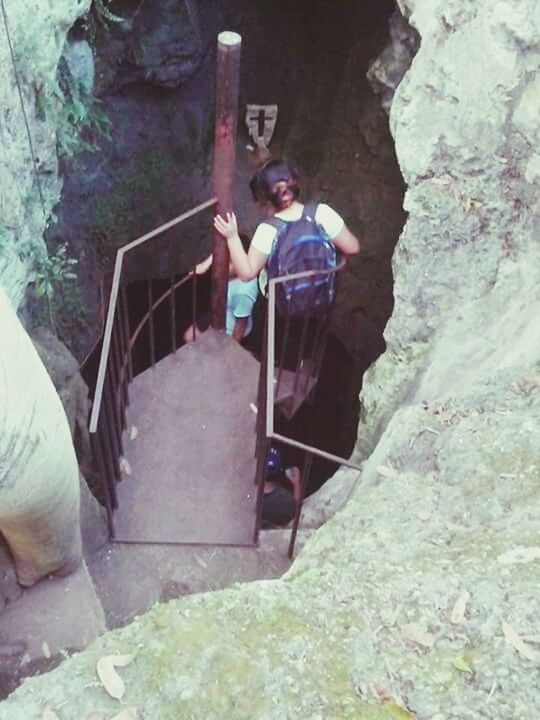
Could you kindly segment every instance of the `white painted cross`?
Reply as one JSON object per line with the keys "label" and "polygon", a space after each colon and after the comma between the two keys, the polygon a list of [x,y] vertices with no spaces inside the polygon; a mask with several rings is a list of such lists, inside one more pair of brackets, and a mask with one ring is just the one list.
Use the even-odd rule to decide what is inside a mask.
{"label": "white painted cross", "polygon": [[276,126],[278,113],[278,108],[277,104],[267,105],[262,105],[248,104],[246,108],[246,123],[250,136],[257,147],[263,146],[268,147],[273,135]]}

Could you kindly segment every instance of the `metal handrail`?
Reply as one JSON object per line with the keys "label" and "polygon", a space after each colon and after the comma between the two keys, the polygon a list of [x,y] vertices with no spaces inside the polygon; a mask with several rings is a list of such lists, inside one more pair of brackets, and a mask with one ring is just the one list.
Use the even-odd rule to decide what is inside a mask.
{"label": "metal handrail", "polygon": [[304,451],[304,467],[300,499],[297,505],[292,527],[288,553],[290,559],[293,554],[295,541],[298,528],[307,480],[311,467],[313,456],[317,456],[329,461],[361,471],[361,466],[343,457],[330,453],[311,445],[306,444],[276,432],[274,428],[275,412],[275,379],[276,341],[276,289],[279,284],[295,280],[335,274],[343,270],[347,261],[343,258],[334,269],[311,270],[273,278],[268,281],[268,301],[266,331],[266,351],[261,371],[265,371],[264,386],[264,422],[257,423],[257,515],[255,533],[255,541],[257,541],[262,519],[262,497],[264,490],[264,461],[272,440]]}
{"label": "metal handrail", "polygon": [[124,258],[132,250],[158,235],[203,211],[217,204],[217,197],[212,197],[211,199],[195,207],[118,249],[115,260],[111,290],[102,347],[92,410],[89,425],[89,432],[95,434],[101,409],[103,390],[111,345],[111,341],[114,319],[116,311]]}
{"label": "metal handrail", "polygon": [[[113,511],[117,506],[116,484],[121,478],[121,458],[123,454],[123,432],[126,426],[126,409],[129,403],[128,387],[133,377],[132,349],[146,323],[150,324],[150,347],[151,365],[155,363],[155,354],[153,324],[155,310],[169,297],[171,301],[171,326],[172,352],[176,351],[175,289],[197,276],[193,270],[178,281],[170,280],[170,287],[155,300],[152,296],[151,280],[148,280],[148,310],[132,333],[130,329],[125,286],[121,285],[125,256],[136,248],[182,222],[215,205],[218,200],[214,197],[206,201],[118,249],[115,260],[111,289],[92,409],[89,422],[89,430],[94,458],[98,471],[103,480],[104,495],[110,535],[114,539]],[[194,281],[192,316],[196,315]]]}
{"label": "metal handrail", "polygon": [[183,285],[188,281],[192,279],[194,275],[194,271],[192,270],[185,276],[175,283],[156,300],[152,304],[148,311],[145,314],[131,335],[130,340],[130,346],[132,348],[149,319],[150,315],[164,302],[171,293]]}

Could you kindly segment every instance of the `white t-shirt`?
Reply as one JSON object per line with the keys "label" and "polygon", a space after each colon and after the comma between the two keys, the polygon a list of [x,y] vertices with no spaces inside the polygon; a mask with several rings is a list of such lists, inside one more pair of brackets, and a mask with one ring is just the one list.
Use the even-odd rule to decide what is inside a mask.
{"label": "white t-shirt", "polygon": [[[320,203],[316,207],[315,220],[324,230],[332,241],[342,230],[345,224],[343,218],[332,208],[328,204]],[[271,253],[274,240],[277,234],[277,229],[266,222],[263,222],[258,225],[252,238],[251,245],[265,255],[270,255]],[[295,221],[301,218],[303,210],[303,205],[297,217],[287,217],[287,221]],[[275,217],[280,218],[279,212]]]}

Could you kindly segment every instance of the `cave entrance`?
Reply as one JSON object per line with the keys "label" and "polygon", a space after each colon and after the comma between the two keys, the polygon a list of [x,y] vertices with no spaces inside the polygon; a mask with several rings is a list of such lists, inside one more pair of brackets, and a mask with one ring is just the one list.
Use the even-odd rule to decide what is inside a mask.
{"label": "cave entrance", "polygon": [[[305,182],[306,196],[315,197],[337,208],[363,242],[363,253],[349,264],[339,289],[325,361],[312,408],[299,413],[292,421],[283,421],[281,433],[340,456],[348,456],[354,447],[359,413],[358,395],[364,371],[384,349],[383,330],[393,306],[391,256],[404,220],[402,208],[403,184],[394,154],[387,117],[366,78],[369,63],[382,48],[388,36],[388,22],[395,9],[393,2],[359,3],[352,8],[321,1],[314,3],[301,2],[293,7],[281,1],[271,7],[240,1],[221,11],[219,25],[230,27],[246,37],[241,84],[241,106],[278,104],[280,117],[269,149],[274,156],[284,154],[298,166]],[[246,182],[254,168],[254,154],[245,148],[250,141],[247,128],[242,126],[237,148],[238,166],[236,207],[246,230],[251,233],[259,219],[249,196]],[[145,256],[144,277],[155,268],[154,277],[163,276],[164,257],[171,271],[185,272],[185,262],[202,258],[205,240],[195,232],[196,241],[182,243],[181,259],[169,251]],[[126,109],[144,94],[145,108],[150,96],[142,91],[140,73],[136,82],[122,84],[120,108]],[[315,491],[336,469],[337,464],[319,459],[314,464],[308,493]],[[205,99],[191,87],[189,94],[190,113],[198,102],[202,108]],[[207,68],[202,63],[198,77],[205,88]],[[144,225],[148,226],[151,207],[144,205]],[[174,106],[181,111],[182,90],[178,91]],[[163,92],[169,113],[173,93]],[[160,92],[154,88],[151,101],[160,104]],[[158,140],[174,148],[173,136]],[[131,274],[134,280],[141,276],[142,265]],[[217,18],[208,13],[210,29]],[[182,197],[183,185],[178,184],[178,195]],[[115,102],[110,96],[103,98],[106,103]]]}
{"label": "cave entrance", "polygon": [[[279,429],[285,435],[348,458],[356,443],[360,408],[359,395],[365,371],[385,349],[383,331],[393,308],[392,254],[406,218],[403,209],[404,184],[395,155],[387,111],[392,90],[415,52],[413,34],[392,0],[353,3],[303,0],[294,4],[279,2],[270,4],[236,3],[229,9],[227,23],[245,38],[242,54],[241,106],[276,104],[279,109],[278,120],[269,149],[273,157],[286,156],[300,171],[305,193],[302,198],[326,202],[339,211],[364,245],[360,255],[351,259],[341,280],[324,365],[312,408],[303,408],[291,422],[281,421]],[[243,126],[238,150],[239,174],[237,201],[239,215],[250,233],[258,220],[246,183],[254,168],[254,155],[244,148],[254,141]],[[313,493],[336,471],[337,464],[315,458],[307,494]],[[370,69],[392,36],[401,53],[401,68],[389,50],[379,65],[379,72]],[[377,93],[372,86],[379,76]],[[299,459],[292,453],[291,462]]]}

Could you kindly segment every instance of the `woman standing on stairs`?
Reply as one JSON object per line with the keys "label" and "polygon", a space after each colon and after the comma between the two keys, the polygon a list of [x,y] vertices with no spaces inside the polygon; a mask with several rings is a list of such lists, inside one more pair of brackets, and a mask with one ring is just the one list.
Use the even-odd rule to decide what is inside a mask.
{"label": "woman standing on stairs", "polygon": [[[250,180],[250,187],[254,200],[265,208],[268,214],[284,221],[293,222],[301,219],[305,205],[299,201],[300,189],[298,174],[283,160],[272,160],[261,167]],[[214,225],[217,231],[226,238],[232,263],[238,278],[245,281],[254,279],[265,266],[272,251],[277,232],[276,226],[263,221],[257,227],[247,252],[245,251],[238,233],[237,219],[234,213],[227,213],[226,218],[218,214],[214,219]],[[314,220],[321,226],[335,246],[345,256],[357,254],[360,249],[360,242],[347,227],[342,217],[327,204],[318,203]]]}
{"label": "woman standing on stairs", "polygon": [[[300,189],[298,174],[285,161],[276,160],[265,163],[255,174],[249,183],[254,200],[265,209],[268,217],[273,217],[291,224],[304,218],[305,205],[299,201]],[[214,225],[217,231],[226,238],[232,264],[239,279],[246,281],[254,279],[265,266],[277,243],[278,229],[275,224],[263,221],[257,227],[246,253],[239,236],[235,213],[227,213],[226,218],[218,215],[214,219]],[[263,526],[268,527],[285,524],[294,516],[296,505],[301,502],[300,471],[292,462],[286,472],[271,473],[271,460],[276,450],[271,448],[266,464],[266,479],[263,498]],[[313,219],[322,229],[338,251],[347,256],[357,254],[360,249],[359,241],[347,227],[342,217],[327,204],[319,203],[315,208]],[[294,491],[292,495],[273,480],[281,475],[291,483]]]}

